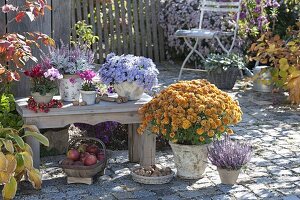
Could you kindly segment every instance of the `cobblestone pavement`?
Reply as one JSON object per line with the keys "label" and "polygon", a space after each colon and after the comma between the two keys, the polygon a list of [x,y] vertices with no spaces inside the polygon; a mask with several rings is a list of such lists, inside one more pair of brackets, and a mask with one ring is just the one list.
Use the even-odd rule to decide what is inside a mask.
{"label": "cobblestone pavement", "polygon": [[[255,152],[251,161],[240,175],[238,180],[238,184],[231,186],[220,184],[219,177],[215,167],[210,164],[207,169],[205,177],[199,180],[188,181],[175,178],[171,183],[163,185],[144,185],[134,182],[130,176],[130,168],[135,165],[128,162],[128,155],[127,151],[111,151],[110,155],[109,163],[104,176],[100,178],[92,185],[85,185],[79,184],[67,185],[65,176],[56,164],[63,156],[49,157],[43,158],[43,164],[42,168],[43,178],[43,188],[39,191],[33,190],[29,183],[23,182],[21,184],[16,199],[26,199],[30,200],[41,199],[84,199],[88,200],[101,199],[161,199],[165,200],[188,199],[269,199],[300,200],[300,121],[299,108],[291,108],[287,106],[274,105],[276,96],[272,94],[265,94],[255,93],[247,89],[240,90],[236,88],[228,92],[239,100],[244,113],[242,122],[237,125],[234,129],[236,133],[234,137],[237,140],[249,141],[253,144]],[[176,78],[178,74],[178,67],[169,65],[169,68],[160,68],[161,73],[160,77],[161,83],[161,88],[173,82]],[[156,162],[164,166],[169,166],[175,170],[172,152],[168,150],[157,152]],[[195,74],[185,75],[185,78],[195,78],[199,75]],[[240,82],[238,85],[242,87],[244,83]]]}

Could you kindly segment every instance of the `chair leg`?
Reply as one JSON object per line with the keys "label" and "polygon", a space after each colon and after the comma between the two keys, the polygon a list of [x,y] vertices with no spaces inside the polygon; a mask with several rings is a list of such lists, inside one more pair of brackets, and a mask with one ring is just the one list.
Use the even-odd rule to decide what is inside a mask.
{"label": "chair leg", "polygon": [[220,37],[215,36],[215,38],[219,44],[223,51],[224,51],[228,54],[231,52],[229,51],[224,47],[219,38]]}
{"label": "chair leg", "polygon": [[[185,59],[181,67],[178,79],[179,81],[181,78],[181,76],[185,65],[188,60],[196,49],[199,41],[199,39],[197,39],[195,44],[191,51]],[[190,46],[189,44],[188,46]]]}

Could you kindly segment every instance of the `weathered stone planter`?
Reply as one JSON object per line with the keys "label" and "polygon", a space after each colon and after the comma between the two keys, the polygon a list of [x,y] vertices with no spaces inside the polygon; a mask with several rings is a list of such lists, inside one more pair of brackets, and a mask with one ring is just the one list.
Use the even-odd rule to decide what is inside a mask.
{"label": "weathered stone planter", "polygon": [[233,88],[238,76],[240,72],[239,68],[237,67],[230,67],[230,68],[225,71],[226,70],[222,70],[221,72],[216,71],[212,71],[208,73],[208,81],[215,85],[220,89],[224,89],[229,90]]}
{"label": "weathered stone planter", "polygon": [[227,184],[234,185],[236,182],[240,173],[240,169],[238,170],[231,170],[219,168],[217,168],[221,181],[223,184]]}
{"label": "weathered stone planter", "polygon": [[95,91],[86,91],[80,90],[80,91],[82,97],[82,101],[84,101],[88,104],[86,105],[91,105],[95,104],[95,101],[97,92]]}
{"label": "weathered stone planter", "polygon": [[46,93],[46,95],[40,95],[40,93],[36,92],[32,92],[31,95],[33,98],[35,102],[40,103],[49,103],[52,99],[54,95],[51,93]]}
{"label": "weathered stone planter", "polygon": [[82,80],[79,76],[75,75],[64,75],[64,78],[59,81],[59,88],[61,99],[64,101],[78,101],[80,96],[80,92],[82,81]]}
{"label": "weathered stone planter", "polygon": [[174,154],[174,159],[177,170],[177,174],[180,178],[189,179],[197,179],[202,178],[204,173],[207,166],[208,159],[207,158],[207,145],[182,145],[169,142]]}
{"label": "weathered stone planter", "polygon": [[135,82],[126,82],[128,81],[118,84],[114,84],[114,88],[117,94],[122,97],[127,97],[129,101],[130,100],[136,100],[140,99],[144,91],[144,88],[140,86]]}

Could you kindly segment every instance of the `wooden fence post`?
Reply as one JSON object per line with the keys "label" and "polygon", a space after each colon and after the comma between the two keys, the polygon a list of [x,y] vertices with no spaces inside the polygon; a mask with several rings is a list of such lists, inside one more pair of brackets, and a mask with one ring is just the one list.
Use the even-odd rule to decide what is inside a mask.
{"label": "wooden fence post", "polygon": [[[5,14],[2,12],[0,12],[0,35],[5,34],[6,32],[6,14]],[[0,8],[5,4],[5,0],[0,0]]]}

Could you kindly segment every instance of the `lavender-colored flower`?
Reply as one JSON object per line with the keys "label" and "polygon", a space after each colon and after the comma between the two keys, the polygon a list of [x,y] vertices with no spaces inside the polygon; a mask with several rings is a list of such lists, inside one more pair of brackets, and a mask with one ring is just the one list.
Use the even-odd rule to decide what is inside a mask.
{"label": "lavender-colored flower", "polygon": [[218,141],[214,141],[208,149],[208,158],[211,162],[214,165],[220,168],[232,170],[237,170],[244,166],[244,165],[250,161],[252,153],[252,149],[251,145],[244,143],[240,143],[232,141],[229,137],[230,136],[226,136],[224,140]]}
{"label": "lavender-colored flower", "polygon": [[142,56],[124,55],[118,56],[112,53],[107,56],[106,62],[102,66],[99,71],[99,75],[102,82],[108,85],[113,84],[118,84],[126,81],[131,82],[135,81],[139,85],[143,87],[148,91],[149,91],[158,83],[157,76],[159,74],[158,70],[153,62],[150,58],[140,57]]}
{"label": "lavender-colored flower", "polygon": [[94,71],[90,70],[86,70],[82,72],[79,72],[78,74],[82,80],[83,79],[85,81],[92,81],[92,80],[96,75],[96,73]]}
{"label": "lavender-colored flower", "polygon": [[60,79],[64,78],[63,77],[63,75],[59,73],[60,72],[56,69],[52,67],[53,68],[48,69],[45,73],[44,71],[44,77],[50,79],[52,81]]}

